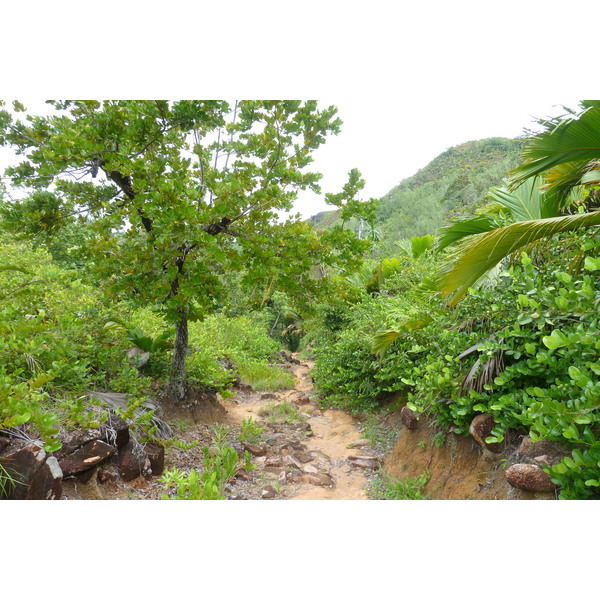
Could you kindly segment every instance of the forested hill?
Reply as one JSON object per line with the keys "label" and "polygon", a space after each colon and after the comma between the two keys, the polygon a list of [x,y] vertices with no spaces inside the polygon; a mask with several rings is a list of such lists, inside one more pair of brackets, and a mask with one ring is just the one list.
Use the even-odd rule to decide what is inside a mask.
{"label": "forested hill", "polygon": [[[376,225],[381,247],[384,253],[392,248],[395,240],[434,233],[451,216],[471,213],[481,204],[490,187],[501,185],[508,171],[519,163],[522,141],[496,137],[465,143],[448,149],[415,174],[401,182],[381,198]],[[337,211],[320,212],[310,219],[315,227],[326,228],[337,222]]]}

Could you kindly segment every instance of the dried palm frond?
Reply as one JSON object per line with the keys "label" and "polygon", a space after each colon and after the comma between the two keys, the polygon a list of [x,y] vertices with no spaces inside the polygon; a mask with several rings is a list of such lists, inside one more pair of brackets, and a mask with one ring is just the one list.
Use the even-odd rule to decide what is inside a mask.
{"label": "dried palm frond", "polygon": [[[173,431],[169,424],[158,416],[156,412],[159,408],[157,404],[149,400],[145,400],[140,406],[135,408],[133,412],[133,420],[143,416],[149,412],[153,411],[151,422],[152,426],[156,428],[154,435],[159,438],[163,439],[167,439],[173,436]],[[109,405],[113,408],[127,409],[129,405],[129,401],[126,395],[121,393],[103,392],[97,392],[87,392],[88,397],[97,399]]]}
{"label": "dried palm frond", "polygon": [[[478,392],[482,392],[485,385],[491,384],[498,375],[504,370],[503,349],[499,348],[482,364],[482,356],[477,359],[461,383],[460,390],[461,395],[471,390]],[[479,343],[462,353],[458,358],[460,359],[478,349],[483,343]]]}

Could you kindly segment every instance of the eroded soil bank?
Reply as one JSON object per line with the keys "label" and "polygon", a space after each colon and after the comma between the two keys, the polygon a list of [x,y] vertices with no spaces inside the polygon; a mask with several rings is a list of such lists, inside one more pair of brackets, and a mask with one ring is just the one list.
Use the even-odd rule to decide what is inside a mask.
{"label": "eroded soil bank", "polygon": [[397,430],[397,440],[393,449],[386,457],[383,463],[383,467],[387,473],[399,480],[416,477],[425,472],[429,472],[430,478],[423,491],[429,499],[462,500],[549,500],[557,498],[555,492],[533,492],[516,489],[509,484],[505,475],[505,469],[508,464],[516,462],[518,446],[508,444],[502,452],[493,453],[483,448],[472,437],[440,432],[431,421],[423,418],[416,429],[411,430],[400,424]]}

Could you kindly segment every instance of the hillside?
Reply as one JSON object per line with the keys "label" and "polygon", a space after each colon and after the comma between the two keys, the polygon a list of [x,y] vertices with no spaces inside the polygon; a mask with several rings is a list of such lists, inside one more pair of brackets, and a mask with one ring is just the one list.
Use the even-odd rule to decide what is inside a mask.
{"label": "hillside", "polygon": [[[500,185],[507,172],[518,164],[520,156],[521,141],[504,138],[491,138],[464,143],[446,150],[414,175],[402,181],[381,198],[376,227],[380,235],[381,251],[386,254],[391,250],[394,241],[402,238],[433,233],[451,216],[471,213],[479,206],[490,187]],[[325,211],[310,218],[316,228],[330,228],[337,220],[337,211]]]}

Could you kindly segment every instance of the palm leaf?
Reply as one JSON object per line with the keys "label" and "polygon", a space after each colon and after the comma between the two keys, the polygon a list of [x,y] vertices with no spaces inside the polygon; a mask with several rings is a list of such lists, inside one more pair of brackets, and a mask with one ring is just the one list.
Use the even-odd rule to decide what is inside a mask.
{"label": "palm leaf", "polygon": [[448,298],[448,304],[453,307],[467,292],[474,283],[504,258],[534,241],[560,233],[600,225],[600,210],[594,212],[528,221],[519,222],[487,232],[474,235],[466,239],[457,246],[455,251],[442,262],[435,277],[435,287],[441,295]]}
{"label": "palm leaf", "polygon": [[427,252],[432,250],[434,246],[435,236],[430,234],[422,236],[414,236],[410,239],[412,255],[413,259],[418,259],[419,257]]}
{"label": "palm leaf", "polygon": [[444,226],[439,229],[436,248],[439,251],[446,247],[457,243],[466,237],[486,232],[498,227],[498,221],[492,216],[486,214],[480,215],[467,219],[458,220]]}
{"label": "palm leaf", "polygon": [[543,177],[539,176],[527,180],[511,192],[507,187],[492,188],[487,197],[508,211],[514,221],[526,221],[559,216],[557,192],[548,191],[544,194],[539,187],[544,183]]}
{"label": "palm leaf", "polygon": [[372,352],[375,354],[379,353],[383,354],[387,349],[402,333],[401,331],[397,330],[390,329],[378,332],[373,336],[372,345]]}
{"label": "palm leaf", "polygon": [[564,189],[578,184],[586,171],[590,162],[595,162],[600,156],[600,101],[583,101],[581,105],[581,111],[578,115],[549,120],[542,122],[546,129],[530,138],[523,150],[522,155],[525,162],[510,172],[511,182],[509,188],[514,189],[523,183],[526,179],[540,175],[567,163],[570,167],[557,170],[547,178],[548,186],[557,189]]}
{"label": "palm leaf", "polygon": [[395,240],[395,245],[401,250],[408,256],[412,256],[412,248],[411,243],[409,238],[403,238],[396,241]]}

